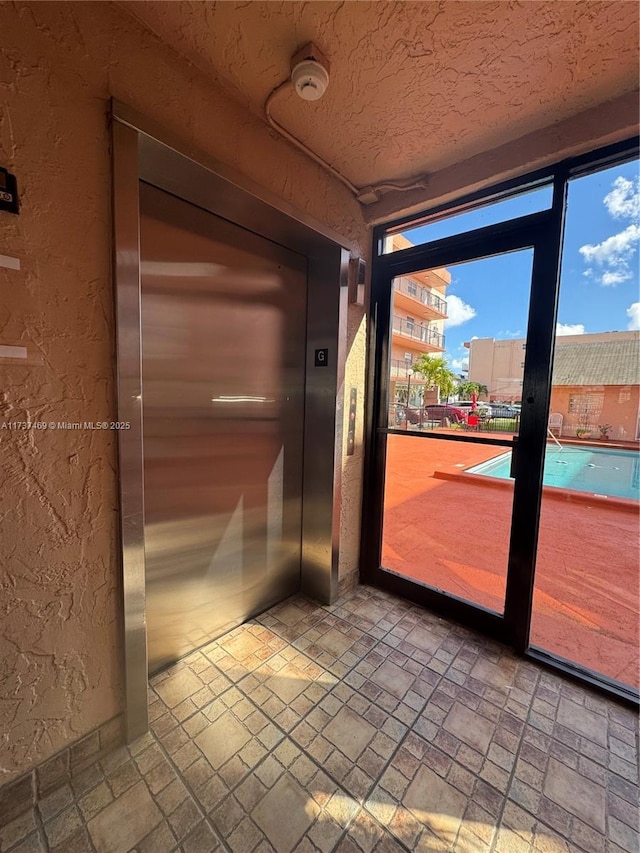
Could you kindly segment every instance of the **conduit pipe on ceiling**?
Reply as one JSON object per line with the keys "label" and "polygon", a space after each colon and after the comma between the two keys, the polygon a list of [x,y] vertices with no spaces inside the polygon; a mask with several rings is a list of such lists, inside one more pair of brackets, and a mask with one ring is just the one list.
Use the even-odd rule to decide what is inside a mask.
{"label": "conduit pipe on ceiling", "polygon": [[271,114],[271,106],[273,101],[278,94],[286,89],[294,89],[293,84],[290,77],[280,84],[271,92],[266,101],[264,107],[265,116],[270,126],[282,136],[301,150],[309,157],[339,180],[357,197],[360,190],[354,185],[336,169],[315,153],[299,139],[290,133],[273,118]]}
{"label": "conduit pipe on ceiling", "polygon": [[288,78],[273,89],[266,101],[264,107],[264,113],[269,126],[346,186],[360,204],[367,205],[379,200],[381,194],[384,190],[401,191],[416,189],[425,189],[428,184],[428,177],[423,174],[404,182],[391,180],[382,181],[376,184],[358,188],[336,169],[313,151],[304,143],[288,131],[274,119],[271,113],[272,104],[278,94],[285,90],[294,88],[292,81]]}

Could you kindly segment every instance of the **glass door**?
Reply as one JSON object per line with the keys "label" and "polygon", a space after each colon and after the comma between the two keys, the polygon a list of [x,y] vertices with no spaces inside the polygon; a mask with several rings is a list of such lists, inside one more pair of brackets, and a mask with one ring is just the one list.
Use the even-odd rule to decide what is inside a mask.
{"label": "glass door", "polygon": [[481,210],[457,216],[458,234],[449,220],[402,232],[382,233],[372,283],[372,325],[375,336],[373,466],[368,522],[375,518],[377,535],[364,534],[363,555],[369,581],[525,649],[534,560],[548,387],[545,369],[551,359],[558,259],[564,198],[563,185],[546,183],[519,196]]}
{"label": "glass door", "polygon": [[526,335],[534,249],[524,249],[393,276],[390,294],[390,342],[387,372],[387,426],[381,560],[382,569],[502,615],[504,611],[515,481],[510,478],[513,449],[520,427]]}

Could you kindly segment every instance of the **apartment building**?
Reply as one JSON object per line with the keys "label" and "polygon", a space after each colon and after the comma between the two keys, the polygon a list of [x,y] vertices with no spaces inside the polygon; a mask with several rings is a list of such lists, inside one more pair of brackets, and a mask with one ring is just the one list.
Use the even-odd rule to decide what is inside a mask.
{"label": "apartment building", "polygon": [[[609,437],[625,441],[637,439],[640,433],[639,421],[640,413],[640,331],[613,331],[589,334],[559,336],[556,341],[550,413],[557,419],[560,434],[574,437],[578,429],[585,435],[597,436],[600,425],[609,424]],[[464,344],[469,350],[469,379],[488,387],[490,401],[521,402],[525,352],[525,339],[499,340],[485,338],[472,340]]]}
{"label": "apartment building", "polygon": [[525,339],[497,340],[493,338],[479,338],[465,342],[464,346],[469,349],[469,359],[468,380],[486,386],[490,401],[513,402],[521,402],[525,352]]}
{"label": "apartment building", "polygon": [[[412,367],[421,354],[442,354],[445,349],[444,324],[447,316],[446,289],[451,281],[451,274],[444,268],[437,268],[395,278],[393,283],[392,302],[392,341],[390,365],[390,401],[407,402],[417,406],[424,402],[437,401],[437,390],[425,388],[425,379],[418,373],[413,372]],[[401,234],[390,236],[391,250],[395,251],[411,247],[412,243]]]}

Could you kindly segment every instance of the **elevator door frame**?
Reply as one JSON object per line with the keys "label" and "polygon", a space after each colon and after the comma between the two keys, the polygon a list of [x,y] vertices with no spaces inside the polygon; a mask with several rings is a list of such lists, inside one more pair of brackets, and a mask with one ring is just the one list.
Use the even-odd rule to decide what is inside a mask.
{"label": "elevator door frame", "polygon": [[[128,742],[148,731],[144,532],[143,452],[142,443],[142,376],[139,182],[143,181],[308,258],[303,474],[302,493],[301,592],[329,605],[336,599],[338,586],[338,550],[343,434],[343,392],[348,296],[348,250],[344,239],[228,167],[178,141],[126,105],[114,100],[111,104],[113,175],[114,270],[115,274],[118,422],[131,426],[118,432],[120,506],[124,619],[125,711]],[[327,347],[328,357],[325,367],[315,368],[314,350]]]}

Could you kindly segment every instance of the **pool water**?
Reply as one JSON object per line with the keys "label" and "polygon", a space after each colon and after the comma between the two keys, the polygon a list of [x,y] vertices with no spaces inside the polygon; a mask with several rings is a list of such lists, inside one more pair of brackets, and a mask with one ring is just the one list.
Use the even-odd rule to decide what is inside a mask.
{"label": "pool water", "polygon": [[[640,500],[640,454],[634,451],[593,448],[584,449],[566,446],[561,449],[557,447],[547,448],[544,467],[543,481],[544,485],[587,492],[593,494],[605,495]],[[511,460],[511,451],[496,458],[466,470],[466,472],[504,479],[509,479]]]}

